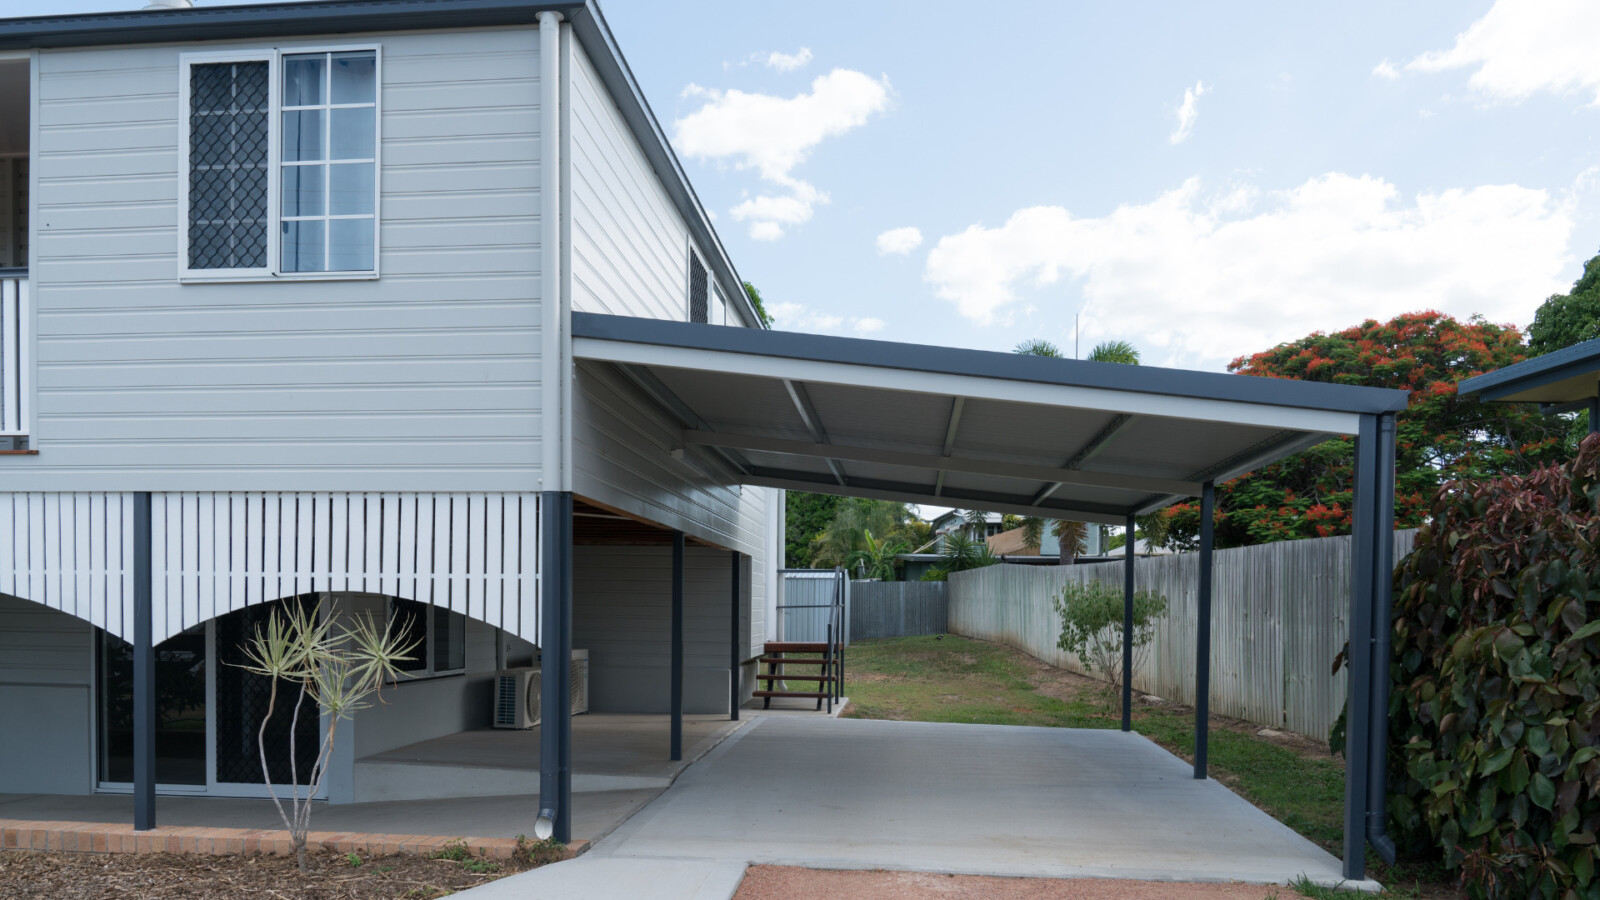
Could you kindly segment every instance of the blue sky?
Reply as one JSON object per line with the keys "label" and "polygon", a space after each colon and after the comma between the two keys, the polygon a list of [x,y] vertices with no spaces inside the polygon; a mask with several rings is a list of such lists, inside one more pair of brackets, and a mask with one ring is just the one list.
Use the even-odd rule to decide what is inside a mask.
{"label": "blue sky", "polygon": [[[1600,53],[1600,6],[1574,0],[1319,4],[1082,4],[1022,2],[983,6],[936,2],[776,3],[603,0],[608,19],[742,275],[763,289],[781,327],[1001,350],[1043,336],[1071,351],[1078,316],[1084,349],[1107,337],[1131,340],[1150,363],[1220,370],[1230,359],[1308,334],[1427,307],[1525,326],[1546,294],[1567,288],[1600,245]],[[142,0],[0,0],[5,16],[136,8]]]}

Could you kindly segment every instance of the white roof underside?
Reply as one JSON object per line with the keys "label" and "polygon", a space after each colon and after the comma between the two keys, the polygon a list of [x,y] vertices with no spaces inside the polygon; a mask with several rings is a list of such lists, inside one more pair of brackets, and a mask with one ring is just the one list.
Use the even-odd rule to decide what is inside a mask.
{"label": "white roof underside", "polygon": [[[579,366],[614,366],[681,424],[685,452],[704,453],[736,483],[1115,524],[1199,492],[1202,481],[1222,481],[1337,435],[1355,433],[1361,414],[1405,404],[1403,392],[1310,385],[1168,370],[1114,371],[1103,364],[739,329],[575,315],[573,354]],[[1205,396],[1195,382],[1289,397],[1294,387],[1319,389],[1318,398],[1332,396],[1338,408],[1242,401],[1238,389]],[[1185,384],[1185,395],[1118,387],[1117,376],[1147,384]]]}

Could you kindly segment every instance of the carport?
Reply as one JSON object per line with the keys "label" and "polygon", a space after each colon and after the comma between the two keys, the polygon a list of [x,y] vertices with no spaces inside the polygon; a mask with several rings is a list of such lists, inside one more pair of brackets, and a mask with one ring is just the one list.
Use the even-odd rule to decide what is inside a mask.
{"label": "carport", "polygon": [[[1364,842],[1391,858],[1392,846],[1383,832],[1394,458],[1394,414],[1406,406],[1406,392],[631,318],[573,313],[571,358],[577,374],[608,367],[621,375],[680,429],[674,453],[726,482],[976,509],[1132,527],[1135,517],[1194,496],[1202,500],[1194,778],[1206,779],[1213,486],[1338,435],[1355,435],[1357,463],[1354,491],[1344,871],[1351,880],[1364,877]],[[572,614],[570,503],[545,502],[543,620],[556,636],[569,628]],[[557,840],[571,834],[570,775],[557,752],[545,752],[541,765],[543,815]],[[1130,543],[1125,571],[1126,629],[1131,629],[1134,560]],[[546,690],[559,697],[564,668],[546,670]],[[558,715],[544,737],[559,744],[570,724]],[[1126,710],[1131,678],[1124,677],[1124,732],[1132,728]]]}

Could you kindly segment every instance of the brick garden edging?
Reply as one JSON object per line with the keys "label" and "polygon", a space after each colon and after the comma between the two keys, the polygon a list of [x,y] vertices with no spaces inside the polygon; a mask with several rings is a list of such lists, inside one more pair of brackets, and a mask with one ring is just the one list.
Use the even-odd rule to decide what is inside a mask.
{"label": "brick garden edging", "polygon": [[[219,855],[292,855],[292,844],[287,831],[275,830],[207,827],[161,827],[139,833],[129,824],[0,819],[0,850],[114,853],[189,853]],[[431,856],[450,843],[463,842],[474,855],[493,859],[510,859],[518,846],[514,838],[495,838],[314,831],[308,834],[307,847],[376,856],[400,854]],[[576,840],[567,846],[562,858],[571,859],[587,849],[588,840]]]}

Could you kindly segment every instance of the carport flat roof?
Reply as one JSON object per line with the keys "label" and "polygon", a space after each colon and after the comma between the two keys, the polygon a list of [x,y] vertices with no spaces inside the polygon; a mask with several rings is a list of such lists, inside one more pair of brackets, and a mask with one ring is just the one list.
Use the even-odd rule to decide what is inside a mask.
{"label": "carport flat roof", "polygon": [[1404,410],[1408,395],[1403,391],[1126,365],[584,313],[572,314],[573,356],[581,374],[585,366],[613,366],[677,422],[684,451],[704,455],[732,482],[1113,524],[1199,493],[1202,483],[1226,480],[1337,435],[1357,433],[1361,417]]}
{"label": "carport flat roof", "polygon": [[1568,407],[1583,404],[1600,395],[1600,338],[1581,343],[1462,381],[1458,391],[1463,395],[1474,395],[1486,401],[1511,402],[1536,402],[1547,406]]}

